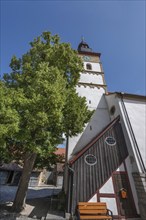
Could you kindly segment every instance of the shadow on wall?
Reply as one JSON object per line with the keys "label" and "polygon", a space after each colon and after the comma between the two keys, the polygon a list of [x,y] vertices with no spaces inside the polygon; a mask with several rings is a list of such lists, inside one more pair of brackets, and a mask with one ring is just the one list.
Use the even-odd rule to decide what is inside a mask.
{"label": "shadow on wall", "polygon": [[132,173],[136,188],[138,199],[138,203],[141,217],[143,218],[141,219],[146,219],[146,174],[142,173],[141,174],[137,172],[133,173]]}
{"label": "shadow on wall", "polygon": [[54,172],[50,172],[50,176],[49,174],[46,181],[46,184],[53,185],[54,185],[55,180],[53,179],[55,179],[55,175]]}
{"label": "shadow on wall", "polygon": [[103,128],[107,126],[110,122],[110,120],[107,103],[106,102],[105,97],[106,96],[102,95],[97,107],[94,113],[89,122],[82,135],[75,147],[72,153],[72,155],[74,155],[78,153],[81,150],[92,140],[100,133]]}

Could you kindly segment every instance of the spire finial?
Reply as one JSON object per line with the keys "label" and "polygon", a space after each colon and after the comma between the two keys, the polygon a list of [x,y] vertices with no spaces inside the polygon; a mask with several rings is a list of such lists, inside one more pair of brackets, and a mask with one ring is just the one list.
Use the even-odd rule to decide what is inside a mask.
{"label": "spire finial", "polygon": [[82,42],[84,42],[84,38],[83,34],[81,38]]}

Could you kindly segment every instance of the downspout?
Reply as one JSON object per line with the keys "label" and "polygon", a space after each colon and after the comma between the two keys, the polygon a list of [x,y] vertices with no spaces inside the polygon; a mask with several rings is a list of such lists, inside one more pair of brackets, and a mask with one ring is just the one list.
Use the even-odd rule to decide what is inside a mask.
{"label": "downspout", "polygon": [[73,182],[74,172],[75,172],[68,164],[68,168],[71,172],[71,177],[69,178],[70,182],[69,183],[70,189],[70,193],[69,197],[70,195],[69,204],[69,211],[71,214],[72,215],[73,215],[72,210],[72,204],[73,190],[74,185]]}
{"label": "downspout", "polygon": [[66,197],[66,207],[67,213],[71,213],[72,211],[72,203],[73,187],[73,182],[74,170],[69,166],[68,161],[69,141],[69,136],[67,133],[66,138],[66,148],[65,163],[64,181],[64,190]]}
{"label": "downspout", "polygon": [[65,165],[64,176],[63,185],[65,196],[65,202],[66,200],[65,205],[66,214],[69,213],[69,207],[70,209],[69,204],[69,197],[70,193],[69,184],[69,176],[68,161],[68,146],[69,140],[69,136],[67,133],[66,138],[66,148],[65,161]]}
{"label": "downspout", "polygon": [[68,190],[68,149],[69,137],[67,134],[66,139],[66,145],[65,160],[65,166],[64,177],[63,186],[65,194],[67,194]]}
{"label": "downspout", "polygon": [[124,94],[120,93],[122,106],[123,110],[127,123],[127,125],[129,129],[129,131],[131,135],[132,140],[134,144],[135,151],[137,155],[137,158],[139,162],[139,164],[141,168],[142,172],[146,174],[146,168],[143,161],[138,145],[133,131],[130,121],[126,108],[125,104],[123,100],[123,95]]}

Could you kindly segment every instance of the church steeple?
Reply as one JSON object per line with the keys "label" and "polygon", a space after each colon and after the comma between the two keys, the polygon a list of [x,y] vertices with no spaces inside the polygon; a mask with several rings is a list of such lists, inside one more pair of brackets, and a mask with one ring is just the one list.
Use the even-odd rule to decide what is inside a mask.
{"label": "church steeple", "polygon": [[[95,120],[92,118],[91,124],[90,121],[86,128],[86,132],[81,134],[78,136],[70,138],[68,144],[68,158],[70,158],[72,153],[74,154],[78,152],[81,148],[82,149],[88,138],[88,140],[92,140],[95,134],[95,131],[98,132],[98,130],[97,121],[101,124],[100,118],[102,114],[104,115],[104,109],[106,105],[102,98],[103,96],[106,92],[106,86],[107,88],[104,78],[104,74],[101,61],[100,60],[100,53],[94,52],[94,48],[93,51],[89,46],[84,39],[82,39],[78,46],[78,55],[81,59],[83,62],[83,70],[80,74],[80,78],[76,87],[76,92],[77,92],[79,96],[84,97],[86,98],[86,102],[88,107],[88,109],[97,111],[96,110],[98,106],[98,113],[99,117],[98,121],[97,118]],[[96,113],[94,117],[98,117],[97,116]]]}
{"label": "church steeple", "polygon": [[83,37],[82,36],[82,40],[78,46],[78,52],[82,52],[80,51],[85,52],[92,52],[92,49],[88,47],[90,46],[85,42]]}
{"label": "church steeple", "polygon": [[83,61],[84,68],[83,72],[80,73],[80,78],[76,89],[79,95],[82,96],[86,97],[88,107],[90,108],[88,109],[96,109],[98,104],[98,99],[101,96],[105,93],[106,93],[106,85],[104,77],[104,74],[102,66],[100,59],[100,53],[94,52],[92,50],[83,38],[82,39],[78,46],[78,54],[81,58]]}

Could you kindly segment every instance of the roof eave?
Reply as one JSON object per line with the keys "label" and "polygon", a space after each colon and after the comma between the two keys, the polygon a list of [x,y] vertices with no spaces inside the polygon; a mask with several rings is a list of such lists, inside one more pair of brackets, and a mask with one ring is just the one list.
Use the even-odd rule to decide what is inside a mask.
{"label": "roof eave", "polygon": [[101,53],[92,52],[82,51],[78,51],[78,54],[83,54],[87,55],[96,56],[100,57],[101,55]]}
{"label": "roof eave", "polygon": [[136,100],[146,101],[146,96],[143,95],[133,94],[121,92],[110,92],[106,93],[106,96],[114,95],[114,94],[118,96],[116,97],[122,98]]}

